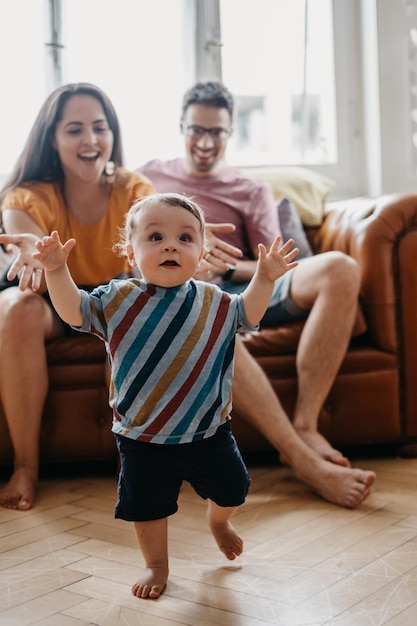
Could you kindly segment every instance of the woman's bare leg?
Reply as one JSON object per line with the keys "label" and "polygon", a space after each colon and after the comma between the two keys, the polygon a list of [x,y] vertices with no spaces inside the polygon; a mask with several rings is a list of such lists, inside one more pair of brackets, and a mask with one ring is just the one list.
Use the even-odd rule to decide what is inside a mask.
{"label": "woman's bare leg", "polygon": [[146,564],[145,573],[135,583],[132,587],[132,594],[139,598],[145,598],[156,599],[162,594],[165,588],[169,572],[168,561],[168,522],[166,517],[162,519],[145,522],[135,522],[134,525],[139,545]]}
{"label": "woman's bare leg", "polygon": [[59,335],[62,331],[62,324],[50,307],[42,297],[29,291],[22,292],[15,288],[10,288],[0,293],[0,394],[14,451],[14,471],[9,481],[0,491],[0,506],[27,511],[33,506],[39,466],[39,437],[41,418],[48,387],[48,377],[45,344],[46,339]]}

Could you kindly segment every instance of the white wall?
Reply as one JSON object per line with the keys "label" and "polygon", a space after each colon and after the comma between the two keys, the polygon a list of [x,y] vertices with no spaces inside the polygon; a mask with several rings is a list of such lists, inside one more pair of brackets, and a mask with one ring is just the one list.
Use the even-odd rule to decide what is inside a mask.
{"label": "white wall", "polygon": [[417,3],[413,0],[362,0],[362,36],[363,56],[364,124],[366,140],[367,183],[364,191],[372,195],[402,191],[417,192],[417,135],[413,138],[413,134],[417,132]]}

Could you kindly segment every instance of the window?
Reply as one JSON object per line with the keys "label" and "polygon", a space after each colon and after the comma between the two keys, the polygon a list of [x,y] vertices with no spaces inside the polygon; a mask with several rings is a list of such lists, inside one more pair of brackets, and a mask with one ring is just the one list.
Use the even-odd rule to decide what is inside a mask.
{"label": "window", "polygon": [[0,100],[0,135],[1,139],[0,162],[0,181],[14,163],[21,151],[32,124],[45,96],[45,59],[44,46],[46,31],[43,9],[45,0],[14,0],[10,2],[0,2],[0,23],[1,27],[0,46],[2,94]]}
{"label": "window", "polygon": [[235,135],[229,154],[236,164],[309,164],[334,163],[337,159],[335,115],[335,96],[332,0],[222,0],[220,4],[220,20],[223,44],[221,50],[223,80],[236,96]]}
{"label": "window", "polygon": [[126,166],[133,169],[151,158],[166,158],[178,156],[183,148],[179,128],[182,95],[193,81],[193,70],[189,60],[193,58],[193,47],[190,43],[187,27],[186,3],[182,0],[66,0],[63,13],[64,33],[66,45],[66,67],[65,82],[87,81],[97,84],[108,94],[116,109],[121,126]]}
{"label": "window", "polygon": [[[341,196],[362,193],[364,176],[361,98],[360,17],[357,3],[336,0],[113,0],[4,0],[0,5],[0,49],[2,69],[0,180],[7,174],[19,155],[39,108],[58,80],[65,82],[87,81],[95,83],[106,91],[114,103],[121,123],[126,167],[134,168],[152,157],[169,158],[183,153],[183,141],[178,129],[182,94],[197,79],[222,78],[236,96],[237,105],[236,130],[227,152],[228,161],[236,165],[301,164],[317,169],[335,180]],[[51,58],[51,6],[62,18],[60,77],[52,74]]]}
{"label": "window", "polygon": [[236,132],[227,152],[228,162],[234,165],[304,165],[332,178],[340,196],[361,195],[366,187],[366,175],[363,120],[361,39],[361,14],[359,3],[338,0],[197,0],[198,14],[197,69],[199,79],[222,78],[237,98]]}
{"label": "window", "polygon": [[194,82],[194,65],[193,14],[189,0],[48,0],[5,0],[0,3],[0,21],[2,33],[0,39],[0,54],[3,61],[1,69],[2,87],[0,126],[2,149],[0,153],[0,183],[8,173],[21,152],[29,131],[44,100],[54,88],[50,55],[50,10],[55,7],[59,22],[59,12],[62,18],[62,33],[60,38],[62,62],[59,79],[62,83],[85,81],[96,84],[106,91],[115,106],[121,126],[126,167],[133,168],[154,157],[167,158],[177,156],[182,150],[182,140],[179,130],[182,94]]}

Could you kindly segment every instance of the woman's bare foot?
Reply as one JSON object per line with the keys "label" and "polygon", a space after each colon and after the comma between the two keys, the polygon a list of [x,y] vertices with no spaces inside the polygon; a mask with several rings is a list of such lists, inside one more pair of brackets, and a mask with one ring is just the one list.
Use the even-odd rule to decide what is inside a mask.
{"label": "woman's bare foot", "polygon": [[0,505],[4,507],[24,511],[28,510],[33,507],[35,496],[35,490],[37,478],[33,476],[33,473],[25,468],[15,469],[9,481],[0,491]]}
{"label": "woman's bare foot", "polygon": [[227,522],[223,524],[218,524],[209,520],[210,528],[218,546],[229,560],[233,560],[243,552],[243,541],[237,534],[234,528],[230,522]]}
{"label": "woman's bare foot", "polygon": [[360,505],[370,493],[370,489],[376,478],[376,474],[372,471],[351,468],[338,465],[323,459],[317,456],[314,460],[310,459],[300,468],[293,468],[298,478],[307,484],[317,493],[330,502],[342,506],[353,509]]}
{"label": "woman's bare foot", "polygon": [[147,599],[145,598],[158,599],[165,589],[168,576],[168,572],[165,568],[155,567],[156,568],[147,567],[144,574],[132,587],[132,594],[138,598]]}

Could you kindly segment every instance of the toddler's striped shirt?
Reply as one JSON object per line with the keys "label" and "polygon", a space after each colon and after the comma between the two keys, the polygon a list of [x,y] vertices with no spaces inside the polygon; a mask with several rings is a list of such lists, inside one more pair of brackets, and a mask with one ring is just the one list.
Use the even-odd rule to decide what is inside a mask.
{"label": "toddler's striped shirt", "polygon": [[113,432],[138,440],[162,444],[185,443],[212,436],[220,425],[230,418],[235,333],[239,330],[254,330],[246,321],[241,295],[228,295],[214,285],[192,279],[177,287],[165,288],[156,286],[139,279],[113,280],[89,293],[82,290],[82,326],[75,329],[97,335],[105,342],[112,370],[110,390],[110,404],[113,410]]}

